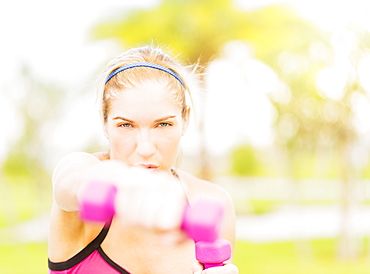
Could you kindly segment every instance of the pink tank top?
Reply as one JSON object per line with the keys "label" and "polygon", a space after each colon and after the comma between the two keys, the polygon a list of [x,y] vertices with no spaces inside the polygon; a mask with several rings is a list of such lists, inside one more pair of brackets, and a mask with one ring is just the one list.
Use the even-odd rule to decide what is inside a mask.
{"label": "pink tank top", "polygon": [[48,259],[49,274],[76,274],[74,273],[83,274],[118,274],[116,273],[131,274],[129,272],[113,261],[105,254],[101,247],[101,244],[105,238],[109,230],[110,226],[110,221],[102,230],[99,234],[93,241],[77,254],[68,260],[63,262],[52,262]]}

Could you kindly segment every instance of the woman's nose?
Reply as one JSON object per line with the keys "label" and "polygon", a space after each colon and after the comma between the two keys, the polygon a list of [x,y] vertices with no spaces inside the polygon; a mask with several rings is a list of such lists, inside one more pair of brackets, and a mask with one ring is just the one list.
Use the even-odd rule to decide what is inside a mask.
{"label": "woman's nose", "polygon": [[155,144],[154,143],[149,133],[145,131],[143,133],[142,131],[138,137],[137,143],[137,147],[136,149],[138,154],[143,158],[147,159],[151,157],[155,154],[156,150]]}

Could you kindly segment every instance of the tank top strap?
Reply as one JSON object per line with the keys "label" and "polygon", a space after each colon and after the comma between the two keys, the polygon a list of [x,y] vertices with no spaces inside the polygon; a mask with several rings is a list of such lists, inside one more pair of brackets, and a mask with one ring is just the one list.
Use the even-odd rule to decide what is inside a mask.
{"label": "tank top strap", "polygon": [[96,238],[91,242],[87,245],[85,249],[91,250],[92,251],[97,249],[102,243],[106,237],[109,231],[112,221],[112,219],[110,219],[110,220],[106,222],[103,228]]}
{"label": "tank top strap", "polygon": [[110,228],[112,222],[112,218],[110,220],[106,222],[103,228],[95,239],[91,242],[83,249],[78,253],[71,258],[66,261],[62,262],[53,262],[48,259],[48,265],[50,270],[60,271],[69,269],[70,268],[76,265],[82,261],[86,258],[96,250],[98,250],[100,246],[106,237]]}
{"label": "tank top strap", "polygon": [[170,170],[172,175],[178,179],[180,179],[178,174],[176,170],[174,168],[170,168],[172,169]]}

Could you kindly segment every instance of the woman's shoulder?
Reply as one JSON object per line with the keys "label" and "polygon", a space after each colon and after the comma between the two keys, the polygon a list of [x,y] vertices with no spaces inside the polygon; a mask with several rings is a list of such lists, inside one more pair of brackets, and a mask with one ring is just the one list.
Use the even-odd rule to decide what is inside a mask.
{"label": "woman's shoulder", "polygon": [[226,190],[220,186],[216,184],[196,177],[184,171],[178,170],[178,174],[185,187],[187,193],[187,197],[190,203],[194,203],[201,199],[210,199],[215,200],[222,203],[224,210],[224,223],[222,231],[220,233],[220,237],[224,238],[230,241],[233,247],[235,240],[235,212],[232,198]]}
{"label": "woman's shoulder", "polygon": [[57,166],[62,164],[75,163],[81,163],[99,160],[101,161],[108,160],[110,159],[109,154],[106,152],[101,152],[91,153],[79,151],[75,151],[77,152],[72,152],[67,154],[61,158]]}
{"label": "woman's shoulder", "polygon": [[177,170],[177,172],[186,189],[187,194],[190,201],[199,199],[204,198],[211,198],[223,201],[229,203],[231,199],[229,193],[223,188],[215,183],[198,178],[185,171],[181,170]]}
{"label": "woman's shoulder", "polygon": [[92,153],[92,155],[99,159],[101,161],[110,160],[110,156],[108,152],[94,152],[96,153]]}
{"label": "woman's shoulder", "polygon": [[71,162],[82,163],[87,161],[96,160],[98,157],[93,154],[85,152],[79,151],[75,151],[77,152],[71,152],[65,155],[60,159],[58,164],[57,167],[62,164],[71,163]]}
{"label": "woman's shoulder", "polygon": [[62,161],[64,159],[81,159],[92,158],[94,157],[102,161],[105,160],[109,160],[110,158],[109,153],[105,152],[97,152],[91,153],[80,151],[74,151],[76,152],[71,152],[62,157]]}

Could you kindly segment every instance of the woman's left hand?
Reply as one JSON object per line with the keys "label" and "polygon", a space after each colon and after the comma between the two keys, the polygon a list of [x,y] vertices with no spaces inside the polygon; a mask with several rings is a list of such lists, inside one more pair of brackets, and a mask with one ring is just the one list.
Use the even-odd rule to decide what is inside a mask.
{"label": "woman's left hand", "polygon": [[192,267],[192,270],[193,274],[238,274],[239,272],[237,266],[233,264],[229,263],[228,263],[223,266],[209,268],[204,270],[203,267],[203,265],[199,263],[194,263]]}

